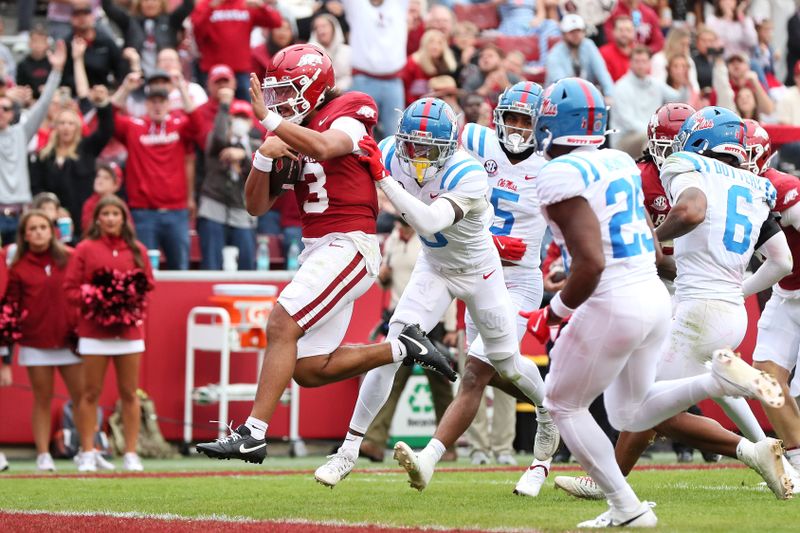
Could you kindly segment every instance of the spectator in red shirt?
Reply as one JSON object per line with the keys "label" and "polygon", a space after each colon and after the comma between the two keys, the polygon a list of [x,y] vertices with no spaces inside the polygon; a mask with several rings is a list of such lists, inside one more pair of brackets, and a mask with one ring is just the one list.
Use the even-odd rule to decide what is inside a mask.
{"label": "spectator in red shirt", "polygon": [[607,43],[599,48],[600,53],[606,64],[608,71],[615,83],[629,71],[630,56],[633,48],[636,43],[636,34],[632,19],[628,16],[624,15],[620,15],[614,20],[613,27],[613,41]]}
{"label": "spectator in red shirt", "polygon": [[[141,416],[139,401],[137,394],[140,360],[145,348],[143,324],[103,326],[81,314],[78,320],[78,349],[83,359],[84,375],[84,392],[76,420],[83,450],[78,457],[78,469],[82,472],[111,467],[94,449],[93,443],[98,399],[102,391],[109,359],[114,363],[119,395],[122,406],[122,419],[125,435],[124,468],[130,471],[142,471],[143,467],[136,452]],[[125,204],[117,196],[109,195],[99,201],[93,213],[93,220],[86,238],[78,244],[68,265],[63,286],[67,301],[76,309],[82,305],[82,285],[91,283],[94,273],[104,267],[126,272],[136,269],[143,270],[152,287],[152,273],[145,246],[136,239],[135,231],[129,222]]]}
{"label": "spectator in red shirt", "polygon": [[439,75],[455,75],[457,64],[454,55],[447,42],[445,35],[439,30],[432,29],[426,31],[421,40],[420,49],[410,55],[404,68],[401,73],[405,90],[406,105],[410,105],[414,101],[429,92],[429,79]]}
{"label": "spectator in red shirt", "polygon": [[22,337],[19,343],[18,361],[20,365],[26,367],[34,398],[32,425],[37,454],[37,469],[43,471],[55,471],[55,466],[48,450],[51,430],[51,414],[55,369],[62,377],[74,406],[79,406],[83,387],[83,376],[80,358],[71,351],[70,346],[75,324],[75,315],[68,305],[63,289],[63,282],[71,250],[58,241],[54,224],[42,210],[31,210],[24,214],[18,227],[16,251],[10,267],[6,299],[16,302],[27,315],[22,321]]}
{"label": "spectator in red shirt", "polygon": [[212,66],[222,63],[229,66],[236,74],[236,97],[248,101],[249,77],[251,66],[249,39],[253,27],[277,28],[282,24],[282,18],[279,12],[262,0],[200,0],[191,16],[196,41],[200,57],[201,85],[205,85],[205,80]]}
{"label": "spectator in red shirt", "polygon": [[[167,269],[186,270],[189,265],[189,220],[195,213],[194,184],[193,174],[187,172],[186,159],[194,155],[191,147],[199,125],[198,114],[193,108],[186,82],[180,73],[174,73],[173,85],[179,87],[187,115],[176,116],[171,114],[167,89],[157,86],[146,86],[146,117],[132,118],[115,113],[115,137],[128,148],[127,173],[127,192],[132,216],[141,239],[149,249],[162,249],[165,256]],[[114,103],[124,102],[125,94],[136,83],[130,75],[113,98]]]}
{"label": "spectator in red shirt", "polygon": [[638,0],[619,0],[606,21],[604,25],[604,31],[606,35],[613,35],[614,22],[617,17],[624,15],[630,17],[633,23],[635,29],[637,42],[646,46],[650,49],[652,53],[656,53],[662,49],[664,44],[664,36],[661,31],[659,18],[655,11],[650,7]]}

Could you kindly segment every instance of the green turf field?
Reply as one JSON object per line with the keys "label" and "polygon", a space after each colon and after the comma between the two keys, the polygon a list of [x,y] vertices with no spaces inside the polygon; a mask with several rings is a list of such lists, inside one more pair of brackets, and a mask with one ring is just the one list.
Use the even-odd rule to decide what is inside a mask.
{"label": "green turf field", "polygon": [[[262,467],[201,459],[145,462],[148,473],[209,472],[195,477],[57,477],[46,475],[29,479],[12,476],[34,473],[31,462],[14,462],[6,480],[0,477],[0,507],[6,510],[93,511],[168,513],[189,516],[219,515],[265,519],[289,518],[316,521],[339,521],[401,526],[469,527],[474,528],[563,530],[573,528],[578,522],[595,516],[605,509],[605,503],[578,501],[553,488],[552,477],[559,474],[557,467],[538,499],[512,496],[518,472],[438,472],[431,486],[421,494],[407,487],[405,473],[391,471],[395,464],[389,461],[377,467],[381,470],[354,473],[332,491],[315,483],[309,471],[319,465],[321,457],[301,459],[269,458]],[[638,470],[629,477],[640,498],[657,502],[656,512],[664,531],[746,532],[800,531],[800,501],[777,501],[767,489],[759,486],[759,476],[746,469],[722,468],[710,470]],[[74,464],[58,462],[59,474],[74,474]],[[268,470],[298,471],[280,475],[247,475]],[[234,470],[245,475],[213,476],[214,471]],[[361,461],[359,468],[375,469],[369,463]],[[457,467],[470,467],[463,459]]]}

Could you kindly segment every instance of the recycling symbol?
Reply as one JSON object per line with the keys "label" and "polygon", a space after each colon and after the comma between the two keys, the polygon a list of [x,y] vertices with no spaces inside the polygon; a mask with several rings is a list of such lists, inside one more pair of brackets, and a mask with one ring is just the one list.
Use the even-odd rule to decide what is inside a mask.
{"label": "recycling symbol", "polygon": [[409,397],[409,404],[413,413],[428,413],[433,410],[433,406],[429,384],[425,383],[417,383],[414,387],[412,392]]}

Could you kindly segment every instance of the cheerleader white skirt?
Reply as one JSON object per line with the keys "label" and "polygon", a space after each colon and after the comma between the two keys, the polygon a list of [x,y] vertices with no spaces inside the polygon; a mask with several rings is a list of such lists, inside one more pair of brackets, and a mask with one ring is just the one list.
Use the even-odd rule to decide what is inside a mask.
{"label": "cheerleader white skirt", "polygon": [[144,339],[138,339],[133,340],[125,339],[118,339],[110,338],[104,339],[80,337],[78,344],[78,352],[83,355],[97,355],[112,356],[142,353],[145,348]]}
{"label": "cheerleader white skirt", "polygon": [[80,357],[76,356],[72,351],[66,348],[46,349],[24,346],[19,346],[18,361],[21,366],[63,366],[77,364],[81,362]]}

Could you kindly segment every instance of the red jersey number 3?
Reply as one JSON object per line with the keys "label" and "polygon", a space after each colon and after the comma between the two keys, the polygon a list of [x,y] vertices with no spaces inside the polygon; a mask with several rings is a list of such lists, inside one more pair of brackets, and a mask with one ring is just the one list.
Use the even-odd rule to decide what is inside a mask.
{"label": "red jersey number 3", "polygon": [[321,164],[314,162],[307,162],[304,167],[303,181],[308,185],[308,195],[302,207],[304,212],[317,214],[325,212],[329,205],[329,200],[327,191],[325,188],[327,178],[324,169]]}

